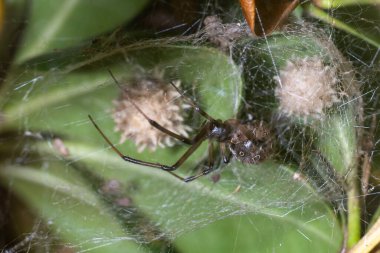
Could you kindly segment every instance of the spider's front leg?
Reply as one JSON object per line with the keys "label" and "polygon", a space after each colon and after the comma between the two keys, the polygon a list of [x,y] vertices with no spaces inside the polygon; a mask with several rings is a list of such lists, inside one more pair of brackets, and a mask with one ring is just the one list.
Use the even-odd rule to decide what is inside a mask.
{"label": "spider's front leg", "polygon": [[208,149],[208,164],[206,168],[202,169],[202,170],[199,174],[191,176],[186,178],[182,178],[183,181],[185,182],[189,182],[194,180],[200,177],[208,174],[213,171],[214,171],[214,163],[215,159],[213,145],[213,143],[210,139]]}
{"label": "spider's front leg", "polygon": [[116,148],[113,144],[103,132],[90,115],[88,115],[89,119],[103,138],[110,146],[113,150],[116,153],[125,161],[144,166],[161,169],[168,172],[179,179],[185,182],[189,182],[202,175],[209,173],[209,169],[202,172],[202,174],[186,178],[179,176],[172,172],[180,167],[190,156],[200,145],[202,142],[208,138],[208,134],[209,124],[205,124],[200,131],[192,140],[194,142],[192,145],[181,157],[174,165],[170,166],[158,163],[148,162],[133,158],[129,156],[123,154],[120,150]]}

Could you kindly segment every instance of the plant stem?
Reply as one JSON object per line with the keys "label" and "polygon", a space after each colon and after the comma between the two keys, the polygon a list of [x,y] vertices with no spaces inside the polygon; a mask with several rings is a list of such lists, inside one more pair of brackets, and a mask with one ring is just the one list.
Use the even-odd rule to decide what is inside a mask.
{"label": "plant stem", "polygon": [[367,233],[349,252],[350,253],[367,253],[371,251],[376,245],[380,244],[380,217],[376,222],[370,229]]}
{"label": "plant stem", "polygon": [[360,239],[361,231],[360,220],[361,216],[360,205],[359,192],[357,178],[357,166],[353,166],[348,176],[348,190],[347,194],[348,200],[348,222],[347,227],[348,231],[347,246],[350,250]]}
{"label": "plant stem", "polygon": [[380,4],[380,0],[314,0],[314,4],[322,8],[335,8],[353,5],[358,5],[371,4],[375,5],[376,4]]}
{"label": "plant stem", "polygon": [[307,5],[305,9],[308,13],[310,15],[315,18],[319,19],[335,27],[355,36],[378,48],[380,47],[380,42],[373,39],[368,36],[364,33],[359,31],[343,22],[330,16],[330,15],[321,9],[318,8],[313,5],[309,4],[310,5]]}

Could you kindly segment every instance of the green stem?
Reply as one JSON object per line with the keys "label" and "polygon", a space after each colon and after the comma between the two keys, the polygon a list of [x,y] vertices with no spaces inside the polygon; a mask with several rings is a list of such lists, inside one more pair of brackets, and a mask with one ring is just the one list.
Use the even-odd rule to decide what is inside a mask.
{"label": "green stem", "polygon": [[319,19],[337,28],[353,35],[357,37],[378,48],[380,48],[380,42],[375,40],[371,38],[365,34],[359,31],[339,20],[332,17],[327,13],[321,9],[318,8],[313,5],[309,4],[305,8],[308,14],[315,18]]}
{"label": "green stem", "polygon": [[347,238],[347,246],[350,250],[360,239],[361,231],[361,226],[360,222],[361,214],[360,205],[359,192],[357,178],[357,166],[354,167],[350,172],[348,176],[348,190],[347,194],[348,198],[348,223],[347,227],[348,231]]}
{"label": "green stem", "polygon": [[380,217],[376,222],[366,234],[349,252],[350,253],[369,253],[376,246],[380,244]]}
{"label": "green stem", "polygon": [[329,8],[336,8],[353,5],[359,6],[357,5],[366,5],[364,4],[371,5],[380,4],[380,0],[314,0],[314,4],[322,8],[328,9]]}

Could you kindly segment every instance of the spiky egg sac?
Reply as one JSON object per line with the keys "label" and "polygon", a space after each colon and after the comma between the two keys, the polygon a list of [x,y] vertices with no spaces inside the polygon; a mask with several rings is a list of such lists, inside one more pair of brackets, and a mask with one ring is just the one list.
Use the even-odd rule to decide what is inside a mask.
{"label": "spiky egg sac", "polygon": [[332,107],[333,104],[340,101],[338,97],[338,93],[336,89],[337,81],[335,68],[324,64],[322,60],[318,56],[313,57],[304,57],[306,58],[288,61],[285,67],[281,69],[278,76],[274,76],[277,82],[277,86],[275,90],[275,94],[279,102],[279,111],[283,114],[302,118],[311,117],[319,119],[323,118],[325,109]]}
{"label": "spiky egg sac", "polygon": [[[158,79],[150,78],[144,78],[146,79],[136,80],[125,86],[124,90],[120,95],[118,99],[113,101],[114,107],[112,114],[115,124],[115,131],[121,132],[120,143],[124,143],[127,139],[134,142],[138,148],[138,152],[142,152],[146,148],[154,151],[159,147],[170,147],[174,145],[174,139],[168,135],[150,125],[147,119],[132,105],[131,100],[150,118],[165,128],[175,133],[188,137],[188,133],[193,129],[184,124],[184,109],[189,107],[179,96],[178,92],[168,83]],[[180,80],[173,83],[178,87],[180,86]]]}

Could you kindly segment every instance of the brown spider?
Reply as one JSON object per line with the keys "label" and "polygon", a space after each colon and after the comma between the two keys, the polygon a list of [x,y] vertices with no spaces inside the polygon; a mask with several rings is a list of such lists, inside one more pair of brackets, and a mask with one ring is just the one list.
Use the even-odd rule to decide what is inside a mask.
{"label": "brown spider", "polygon": [[[163,127],[158,123],[150,118],[130,99],[131,104],[141,113],[152,126],[166,134],[186,144],[191,145],[189,149],[181,156],[177,162],[170,166],[158,163],[147,162],[130,157],[121,153],[111,142],[106,136],[90,115],[87,115],[95,127],[105,140],[118,155],[125,161],[137,164],[160,169],[168,172],[177,178],[185,182],[189,182],[202,176],[208,174],[214,170],[214,165],[213,142],[218,142],[219,144],[224,163],[229,163],[231,155],[242,162],[245,163],[257,164],[267,158],[270,154],[273,146],[272,141],[270,127],[262,121],[252,121],[248,123],[243,123],[236,119],[229,119],[225,121],[213,118],[204,111],[191,99],[183,95],[179,89],[172,83],[171,84],[178,92],[194,109],[198,113],[206,119],[205,123],[197,134],[191,139],[185,137],[175,133]],[[208,166],[202,169],[199,174],[184,178],[172,172],[179,168],[188,158],[201,144],[204,140],[209,140],[208,154]],[[121,86],[111,72],[109,71],[116,84],[120,87]]]}

